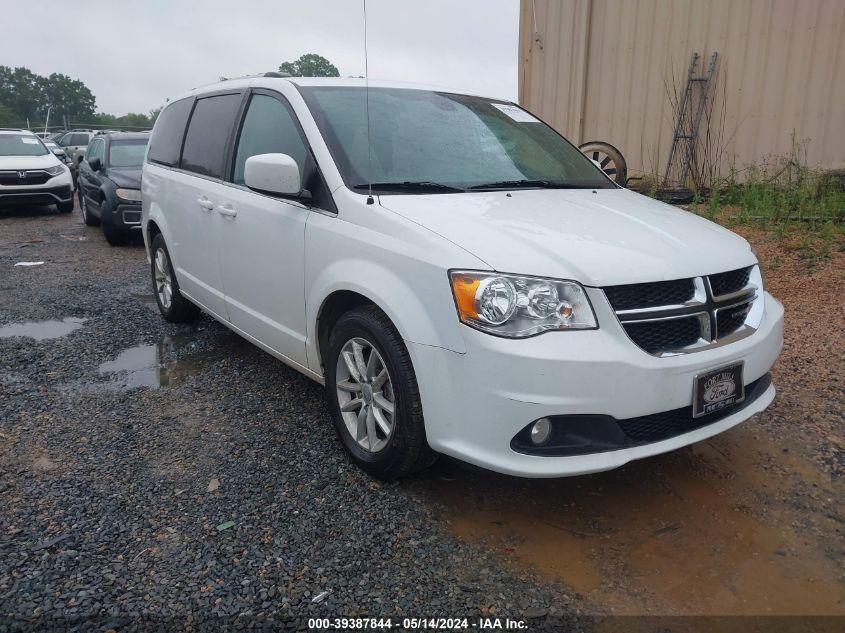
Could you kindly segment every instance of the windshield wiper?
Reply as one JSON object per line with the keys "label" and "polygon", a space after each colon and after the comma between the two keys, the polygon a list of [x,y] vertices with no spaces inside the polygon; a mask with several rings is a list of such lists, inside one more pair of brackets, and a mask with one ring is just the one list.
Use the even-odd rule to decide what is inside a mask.
{"label": "windshield wiper", "polygon": [[373,191],[406,191],[429,192],[463,192],[466,190],[461,188],[444,184],[428,181],[405,181],[401,182],[393,182],[363,183],[354,185],[353,188],[357,190],[367,190],[371,187]]}
{"label": "windshield wiper", "polygon": [[470,190],[483,190],[506,189],[531,188],[560,189],[595,189],[598,185],[590,185],[548,181],[546,180],[529,180],[513,180],[499,181],[474,185],[467,188]]}

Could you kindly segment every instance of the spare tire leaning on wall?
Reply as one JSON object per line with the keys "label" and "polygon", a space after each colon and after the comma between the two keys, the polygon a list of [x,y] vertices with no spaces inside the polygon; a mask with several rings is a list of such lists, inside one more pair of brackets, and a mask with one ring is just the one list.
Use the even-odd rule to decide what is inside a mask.
{"label": "spare tire leaning on wall", "polygon": [[597,141],[590,141],[580,145],[579,149],[591,159],[599,163],[605,174],[621,186],[626,186],[627,182],[627,168],[625,160],[621,152],[615,147],[608,143]]}

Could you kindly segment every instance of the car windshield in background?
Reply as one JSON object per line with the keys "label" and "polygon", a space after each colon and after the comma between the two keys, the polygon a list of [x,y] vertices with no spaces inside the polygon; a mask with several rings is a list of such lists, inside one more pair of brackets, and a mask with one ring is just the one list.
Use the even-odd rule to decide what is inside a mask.
{"label": "car windshield in background", "polygon": [[611,188],[615,187],[589,159],[550,127],[515,105],[485,98],[415,89],[369,88],[371,155],[368,149],[366,93],[364,87],[299,86],[348,187],[361,191],[367,189],[369,182],[378,193],[452,193],[467,190],[538,188]]}
{"label": "car windshield in background", "polygon": [[0,134],[0,156],[38,156],[50,153],[47,149],[37,137],[28,135],[8,134]]}
{"label": "car windshield in background", "polygon": [[148,139],[117,140],[112,140],[109,153],[109,165],[116,168],[127,167],[141,167],[148,141]]}

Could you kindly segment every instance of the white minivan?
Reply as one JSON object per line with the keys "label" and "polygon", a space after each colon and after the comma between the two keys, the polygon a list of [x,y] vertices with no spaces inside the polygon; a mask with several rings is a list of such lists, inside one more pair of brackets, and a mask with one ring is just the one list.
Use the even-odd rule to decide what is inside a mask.
{"label": "white minivan", "polygon": [[172,101],[157,118],[142,171],[143,231],[159,308],[167,321],[196,320],[200,309],[282,361],[325,386],[335,429],[351,460],[376,477],[394,479],[426,467],[441,453],[498,472],[530,477],[551,477],[600,471],[696,442],[726,430],[768,407],[776,394],[769,373],[782,347],[783,308],[764,288],[758,261],[745,239],[705,219],[616,186],[599,168],[554,130],[518,106],[503,100],[403,84],[349,79],[287,78],[270,73],[196,89]]}

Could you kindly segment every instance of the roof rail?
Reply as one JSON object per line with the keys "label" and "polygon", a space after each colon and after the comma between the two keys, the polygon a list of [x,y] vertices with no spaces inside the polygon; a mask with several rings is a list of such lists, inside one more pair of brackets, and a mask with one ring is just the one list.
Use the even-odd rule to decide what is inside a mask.
{"label": "roof rail", "polygon": [[270,71],[263,74],[263,77],[270,78],[284,78],[291,77],[290,73],[279,71]]}

